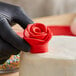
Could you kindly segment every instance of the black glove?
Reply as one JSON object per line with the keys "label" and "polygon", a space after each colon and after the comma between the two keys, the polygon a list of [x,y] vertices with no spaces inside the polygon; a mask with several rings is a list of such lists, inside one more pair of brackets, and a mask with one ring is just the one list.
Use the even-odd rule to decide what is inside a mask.
{"label": "black glove", "polygon": [[30,50],[30,47],[26,41],[21,38],[12,30],[11,26],[13,26],[12,23],[16,23],[20,24],[23,28],[24,29],[28,26],[26,25],[33,23],[33,21],[29,18],[28,17],[20,7],[18,6],[13,5],[1,2],[0,3],[0,64],[4,63],[11,55],[15,55],[19,53],[21,50],[27,52]]}

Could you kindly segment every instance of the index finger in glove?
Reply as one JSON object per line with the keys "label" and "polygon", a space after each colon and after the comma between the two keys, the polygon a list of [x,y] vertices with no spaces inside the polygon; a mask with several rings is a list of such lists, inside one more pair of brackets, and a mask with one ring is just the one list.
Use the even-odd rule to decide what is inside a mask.
{"label": "index finger in glove", "polygon": [[19,50],[21,50],[26,51],[26,52],[30,50],[30,47],[26,41],[25,41],[14,32],[8,22],[5,18],[0,18],[0,37],[7,42]]}

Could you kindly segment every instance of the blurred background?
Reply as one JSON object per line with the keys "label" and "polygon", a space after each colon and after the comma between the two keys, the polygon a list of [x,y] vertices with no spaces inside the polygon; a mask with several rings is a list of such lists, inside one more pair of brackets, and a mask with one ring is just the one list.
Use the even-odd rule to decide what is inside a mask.
{"label": "blurred background", "polygon": [[0,0],[0,1],[9,3],[20,6],[23,8],[28,15],[29,16],[32,18],[41,17],[45,16],[58,15],[68,13],[75,13],[76,11],[76,0]]}

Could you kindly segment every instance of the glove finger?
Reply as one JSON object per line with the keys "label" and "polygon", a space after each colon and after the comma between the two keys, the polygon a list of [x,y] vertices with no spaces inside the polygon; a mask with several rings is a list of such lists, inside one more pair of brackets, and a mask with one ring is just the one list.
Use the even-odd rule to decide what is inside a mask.
{"label": "glove finger", "polygon": [[19,23],[17,24],[21,24],[20,25],[24,30],[26,28],[28,24],[32,24],[33,22],[25,13],[23,9],[19,7],[17,13],[15,13],[13,18],[14,22]]}
{"label": "glove finger", "polygon": [[2,39],[0,37],[0,45],[1,43],[0,48],[0,58],[1,56],[2,55],[6,55],[4,56],[9,55],[16,55],[21,51],[17,49]]}
{"label": "glove finger", "polygon": [[27,42],[20,37],[14,32],[6,19],[4,19],[0,21],[0,37],[7,42],[19,50],[28,51],[29,51],[30,47]]}
{"label": "glove finger", "polygon": [[17,55],[20,51],[8,43],[2,39],[0,37],[0,45],[1,43],[0,48],[0,64],[2,64],[12,55]]}

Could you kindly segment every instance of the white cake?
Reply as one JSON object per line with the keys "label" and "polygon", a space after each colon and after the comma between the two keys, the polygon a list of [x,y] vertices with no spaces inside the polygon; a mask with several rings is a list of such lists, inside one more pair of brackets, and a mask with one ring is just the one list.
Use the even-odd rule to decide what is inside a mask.
{"label": "white cake", "polygon": [[23,54],[21,56],[20,71],[19,69],[20,75],[21,76],[76,76],[76,37],[62,36],[53,36],[52,40],[50,40],[49,45],[49,52],[45,53],[41,53],[35,54],[27,53],[23,52]]}

